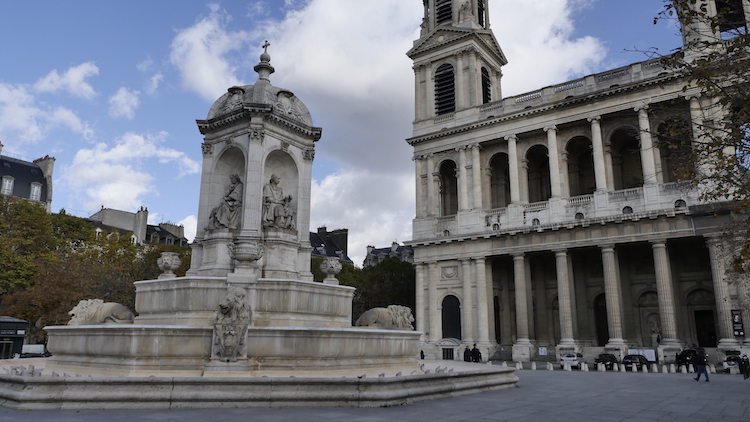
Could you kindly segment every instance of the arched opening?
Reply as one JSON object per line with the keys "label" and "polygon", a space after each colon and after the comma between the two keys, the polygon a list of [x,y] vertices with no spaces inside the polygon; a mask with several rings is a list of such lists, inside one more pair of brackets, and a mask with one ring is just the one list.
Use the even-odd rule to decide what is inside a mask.
{"label": "arched opening", "polygon": [[448,160],[440,164],[440,183],[441,211],[443,216],[454,215],[458,212],[458,197],[457,168],[455,162]]}
{"label": "arched opening", "polygon": [[692,164],[693,160],[692,139],[692,130],[690,124],[684,119],[677,117],[673,117],[667,119],[659,125],[657,133],[657,145],[659,149],[661,157],[661,165],[664,183],[674,182],[690,178],[690,174],[693,169]]}
{"label": "arched opening", "polygon": [[442,300],[442,336],[445,338],[452,338],[461,339],[462,337],[461,328],[460,303],[457,297],[449,295]]}
{"label": "arched opening", "polygon": [[611,138],[612,164],[613,169],[615,190],[619,190],[639,187],[643,185],[643,176],[640,151],[640,146],[636,131],[631,129],[618,129],[613,134]]}
{"label": "arched opening", "polygon": [[492,101],[491,94],[491,81],[490,76],[488,70],[484,67],[482,67],[481,70],[482,95],[482,103],[484,104],[488,103]]}
{"label": "arched opening", "polygon": [[527,174],[528,182],[528,190],[529,202],[539,202],[548,200],[551,196],[550,173],[547,147],[540,145],[535,145],[527,152],[526,156],[528,168]]}
{"label": "arched opening", "polygon": [[504,153],[498,153],[493,156],[490,161],[491,179],[491,208],[500,208],[505,207],[511,202],[510,197],[510,184],[509,161],[508,155]]}
{"label": "arched opening", "polygon": [[439,25],[445,23],[452,23],[452,0],[436,0],[436,24]]}
{"label": "arched opening", "polygon": [[567,159],[570,196],[576,196],[590,194],[594,193],[596,188],[595,184],[594,165],[592,150],[592,144],[590,140],[584,137],[579,136],[574,138],[569,141],[566,149],[567,153]]}
{"label": "arched opening", "polygon": [[437,115],[451,113],[455,111],[455,86],[454,69],[451,64],[446,63],[438,67],[435,76],[435,111]]}
{"label": "arched opening", "polygon": [[595,297],[593,304],[596,335],[598,346],[605,346],[609,340],[607,312],[605,295],[602,293]]}
{"label": "arched opening", "polygon": [[697,289],[688,294],[686,302],[687,307],[695,335],[695,343],[700,347],[716,347],[717,343],[717,330],[715,320],[715,299],[713,293],[705,289]]}

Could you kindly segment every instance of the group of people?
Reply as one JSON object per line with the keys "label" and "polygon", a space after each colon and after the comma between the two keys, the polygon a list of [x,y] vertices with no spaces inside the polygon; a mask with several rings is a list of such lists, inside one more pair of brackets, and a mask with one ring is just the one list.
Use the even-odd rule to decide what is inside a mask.
{"label": "group of people", "polygon": [[477,362],[475,363],[482,362],[482,360],[481,353],[477,347],[475,343],[472,349],[469,349],[469,346],[467,345],[464,352],[464,361],[469,362]]}

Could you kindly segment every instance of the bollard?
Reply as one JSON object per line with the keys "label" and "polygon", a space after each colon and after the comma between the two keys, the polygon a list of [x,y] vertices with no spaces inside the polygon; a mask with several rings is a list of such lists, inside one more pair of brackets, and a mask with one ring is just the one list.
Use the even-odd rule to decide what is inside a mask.
{"label": "bollard", "polygon": [[683,374],[687,374],[688,372],[687,367],[685,365],[681,365],[680,368],[680,372]]}
{"label": "bollard", "polygon": [[507,362],[505,361],[503,361],[501,365],[501,367],[507,367]]}
{"label": "bollard", "polygon": [[523,368],[523,364],[520,362],[516,362],[516,370],[522,370]]}
{"label": "bollard", "polygon": [[588,364],[587,363],[583,363],[585,364],[582,364],[581,368],[584,372],[588,372],[589,370]]}
{"label": "bollard", "polygon": [[620,367],[620,372],[627,372],[627,368],[626,368],[625,364],[621,364]]}
{"label": "bollard", "polygon": [[653,365],[652,363],[652,371],[650,372],[656,373],[660,372],[658,370],[658,366],[655,362]]}
{"label": "bollard", "polygon": [[547,365],[547,370],[550,371],[554,371],[554,365],[550,362],[548,362]]}
{"label": "bollard", "polygon": [[612,371],[614,372],[618,372],[619,371],[619,367],[618,363],[614,362],[616,363],[613,363],[612,367]]}
{"label": "bollard", "polygon": [[670,365],[670,370],[669,368],[670,373],[676,373],[676,371],[675,364],[673,363],[671,364]]}
{"label": "bollard", "polygon": [[531,370],[535,370],[537,369],[536,362],[531,362]]}
{"label": "bollard", "polygon": [[694,364],[689,364],[688,367],[688,372],[691,373],[695,373],[695,369],[693,365]]}
{"label": "bollard", "polygon": [[668,368],[666,364],[662,366],[662,373],[667,374],[668,372]]}
{"label": "bollard", "polygon": [[564,366],[564,371],[572,371],[571,366],[569,363],[565,363]]}
{"label": "bollard", "polygon": [[716,374],[716,369],[715,365],[711,364],[709,367],[709,370],[711,374]]}
{"label": "bollard", "polygon": [[642,373],[648,373],[648,365],[642,365]]}

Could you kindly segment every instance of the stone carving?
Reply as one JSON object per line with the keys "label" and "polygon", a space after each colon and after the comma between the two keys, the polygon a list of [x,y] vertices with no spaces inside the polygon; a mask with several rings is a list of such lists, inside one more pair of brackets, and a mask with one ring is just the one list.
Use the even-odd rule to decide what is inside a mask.
{"label": "stone carving", "polygon": [[81,300],[68,314],[72,317],[67,325],[93,325],[113,323],[118,324],[122,324],[133,323],[135,316],[127,307],[121,304],[113,302],[105,302],[100,299]]}
{"label": "stone carving", "polygon": [[213,149],[213,144],[203,142],[201,145],[203,155],[212,155]]}
{"label": "stone carving", "polygon": [[329,284],[339,284],[338,280],[335,276],[342,270],[342,265],[337,257],[326,257],[320,265],[319,268],[326,276],[322,283]]}
{"label": "stone carving", "polygon": [[239,87],[235,86],[228,89],[229,95],[221,109],[219,114],[226,114],[237,109],[242,108],[244,97],[245,90]]}
{"label": "stone carving", "polygon": [[472,11],[470,2],[467,1],[461,5],[459,12],[459,21],[464,21],[470,19],[474,20],[474,16]]}
{"label": "stone carving", "polygon": [[295,230],[296,228],[296,212],[291,208],[292,195],[284,196],[283,189],[279,186],[280,178],[274,173],[270,179],[269,183],[264,186],[263,191],[263,216],[262,218],[264,227],[272,227]]}
{"label": "stone carving", "polygon": [[238,268],[252,268],[256,267],[255,262],[261,259],[265,252],[265,247],[262,243],[255,241],[239,241],[235,244],[231,244],[227,245],[231,257],[239,262]]}
{"label": "stone carving", "polygon": [[453,279],[458,277],[458,267],[456,266],[448,266],[446,267],[441,267],[441,279]]}
{"label": "stone carving", "polygon": [[179,254],[175,252],[161,252],[161,256],[157,260],[157,266],[164,272],[157,278],[173,278],[177,276],[173,272],[181,266],[182,262],[179,257]]}
{"label": "stone carving", "polygon": [[386,308],[373,308],[363,313],[356,321],[354,326],[362,326],[386,329],[399,330],[414,330],[413,322],[414,318],[411,309],[405,306],[395,305],[390,305]]}
{"label": "stone carving", "polygon": [[251,311],[248,301],[246,291],[239,287],[229,286],[225,296],[220,303],[215,319],[212,357],[226,362],[235,362],[238,358],[246,357],[246,349],[245,344],[248,327],[250,323]]}
{"label": "stone carving", "polygon": [[213,209],[210,213],[206,230],[213,230],[222,228],[235,229],[239,226],[240,213],[243,197],[243,185],[238,174],[232,174],[230,177],[231,185],[228,187],[221,204]]}
{"label": "stone carving", "polygon": [[652,334],[659,334],[661,333],[660,322],[660,316],[657,314],[651,314],[647,317],[649,329]]}
{"label": "stone carving", "polygon": [[294,103],[293,99],[293,95],[291,92],[282,90],[278,93],[275,107],[279,113],[292,119],[299,122],[304,122],[302,114],[298,106]]}
{"label": "stone carving", "polygon": [[303,157],[304,159],[309,161],[313,161],[315,156],[315,150],[313,149],[307,149],[303,151]]}

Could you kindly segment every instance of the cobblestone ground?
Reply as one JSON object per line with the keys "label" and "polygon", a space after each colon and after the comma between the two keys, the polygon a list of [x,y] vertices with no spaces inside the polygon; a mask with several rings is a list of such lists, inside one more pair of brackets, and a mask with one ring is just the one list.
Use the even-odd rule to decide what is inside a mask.
{"label": "cobblestone ground", "polygon": [[497,421],[750,421],[750,379],[745,381],[742,376],[718,374],[711,375],[711,382],[694,382],[694,374],[628,373],[608,373],[573,371],[517,370],[520,380],[518,388],[388,408],[361,409],[339,408],[265,409],[143,410],[19,411],[0,408],[0,422],[35,421],[73,422],[80,421],[154,421],[167,422],[248,421],[355,422],[470,421],[474,422]]}

